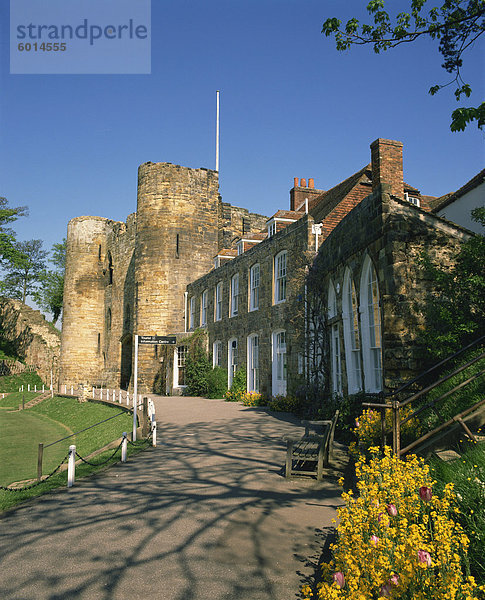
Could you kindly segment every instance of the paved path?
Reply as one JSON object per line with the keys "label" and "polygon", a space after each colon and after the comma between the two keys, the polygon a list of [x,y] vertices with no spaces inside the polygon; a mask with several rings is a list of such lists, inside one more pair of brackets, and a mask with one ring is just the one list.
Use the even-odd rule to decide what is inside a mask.
{"label": "paved path", "polygon": [[301,584],[313,573],[323,545],[324,530],[330,523],[340,502],[339,489],[334,478],[320,483],[310,479],[287,480],[280,474],[286,451],[280,438],[298,427],[296,420],[285,414],[280,415],[221,401],[195,398],[159,398],[155,400],[157,418],[159,446],[92,478],[77,481],[75,486],[43,497],[4,516],[0,521],[0,599],[5,600],[112,600],[290,600],[296,598]]}

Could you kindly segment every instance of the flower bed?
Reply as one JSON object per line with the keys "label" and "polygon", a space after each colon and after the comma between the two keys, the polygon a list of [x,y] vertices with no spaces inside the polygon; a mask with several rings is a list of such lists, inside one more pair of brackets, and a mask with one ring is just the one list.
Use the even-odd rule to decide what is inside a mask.
{"label": "flower bed", "polygon": [[405,461],[398,460],[387,447],[383,457],[378,456],[379,448],[369,448],[372,457],[367,461],[362,458],[356,465],[358,496],[354,497],[351,491],[342,495],[345,504],[339,511],[338,542],[332,546],[333,559],[322,567],[323,580],[314,592],[307,585],[303,590],[304,599],[375,600],[389,598],[404,600],[466,600],[485,597],[485,586],[479,587],[469,573],[467,556],[468,538],[452,517],[457,510],[452,484],[445,486],[442,496],[433,492],[433,482],[423,461],[414,456]]}

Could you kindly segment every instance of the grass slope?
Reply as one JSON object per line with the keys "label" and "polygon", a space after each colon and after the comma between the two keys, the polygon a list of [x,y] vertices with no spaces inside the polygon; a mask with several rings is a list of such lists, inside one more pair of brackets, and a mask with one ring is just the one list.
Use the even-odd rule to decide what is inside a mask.
{"label": "grass slope", "polygon": [[[27,410],[26,411],[14,412],[0,411],[0,429],[2,433],[0,440],[0,485],[4,486],[14,482],[37,477],[37,464],[38,444],[49,440],[53,440],[63,437],[67,434],[66,428],[43,415],[34,414]],[[44,465],[45,472],[54,469],[64,456],[64,449],[57,445],[52,447],[52,451],[46,454]]]}
{"label": "grass slope", "polygon": [[9,375],[0,377],[0,392],[18,392],[19,389],[23,384],[26,391],[29,383],[33,389],[36,384],[38,389],[42,389],[43,382],[37,373],[26,372],[18,375]]}
{"label": "grass slope", "polygon": [[31,392],[14,392],[9,394],[4,398],[0,398],[0,409],[7,408],[13,408],[18,409],[19,405],[22,405],[22,399],[24,399],[25,404],[34,398],[39,395],[39,393]]}
{"label": "grass slope", "polygon": [[37,453],[38,443],[42,442],[45,446],[70,434],[78,432],[115,415],[119,415],[103,423],[44,449],[43,474],[49,474],[67,453],[70,445],[75,444],[80,456],[86,456],[121,436],[124,431],[130,432],[132,425],[132,415],[114,406],[109,406],[97,403],[79,403],[76,399],[56,397],[47,399],[29,410],[17,412],[0,411],[0,428],[3,433],[0,437],[0,485],[35,477],[37,470]]}

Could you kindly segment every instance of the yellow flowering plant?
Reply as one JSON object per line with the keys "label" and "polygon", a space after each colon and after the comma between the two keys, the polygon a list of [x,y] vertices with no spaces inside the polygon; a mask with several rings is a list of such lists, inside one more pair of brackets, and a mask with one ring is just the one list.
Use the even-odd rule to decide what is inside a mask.
{"label": "yellow flowering plant", "polygon": [[[355,420],[355,426],[353,433],[357,436],[358,444],[361,448],[367,448],[371,446],[380,444],[381,436],[381,414],[379,410],[367,409]],[[420,427],[416,419],[412,418],[401,426],[401,436],[402,440],[415,439],[419,436]],[[392,410],[387,408],[385,418],[386,430],[391,430],[392,426]],[[400,410],[400,419],[405,419],[410,415],[412,411],[411,407],[406,407]]]}
{"label": "yellow flowering plant", "polygon": [[371,459],[362,458],[356,463],[357,491],[355,497],[351,491],[342,494],[345,505],[338,510],[339,523],[337,543],[332,546],[333,558],[329,563],[322,564],[322,581],[314,592],[308,585],[301,591],[304,599],[333,600],[382,600],[387,597],[402,600],[468,600],[485,597],[485,586],[479,587],[469,573],[467,558],[468,538],[452,517],[457,508],[452,484],[447,485],[441,495],[435,493],[429,470],[422,460],[413,455],[404,461],[399,460],[387,446],[383,456],[379,456],[379,448],[371,447]]}

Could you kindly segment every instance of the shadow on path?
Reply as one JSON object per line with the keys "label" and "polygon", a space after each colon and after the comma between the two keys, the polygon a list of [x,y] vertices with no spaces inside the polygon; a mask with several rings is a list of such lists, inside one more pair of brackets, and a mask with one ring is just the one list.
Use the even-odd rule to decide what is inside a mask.
{"label": "shadow on path", "polygon": [[81,480],[70,490],[48,495],[5,516],[0,522],[0,585],[3,600],[111,600],[150,597],[166,600],[286,600],[297,596],[300,585],[314,575],[327,530],[340,502],[340,491],[335,481],[287,480],[280,475],[285,453],[282,435],[295,431],[296,421],[291,418],[276,418],[262,411],[248,411],[238,405],[199,399],[156,399],[159,446],[90,479]]}

